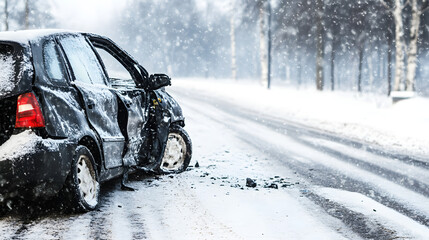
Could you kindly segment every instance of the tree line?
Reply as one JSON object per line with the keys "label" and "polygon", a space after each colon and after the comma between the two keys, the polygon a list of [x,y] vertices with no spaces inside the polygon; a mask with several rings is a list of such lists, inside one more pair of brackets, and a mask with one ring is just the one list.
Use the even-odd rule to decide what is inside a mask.
{"label": "tree line", "polygon": [[[356,58],[357,76],[346,74],[347,78],[357,78],[355,82],[357,91],[362,91],[364,70],[369,85],[374,85],[375,77],[385,79],[388,93],[392,90],[397,91],[414,91],[418,60],[419,48],[421,54],[428,51],[429,34],[428,33],[429,19],[426,13],[429,9],[427,0],[326,0],[302,1],[280,0],[276,2],[268,0],[241,0],[241,5],[250,10],[242,17],[249,19],[261,28],[260,43],[269,41],[266,19],[271,18],[275,22],[273,44],[287,56],[284,65],[291,65],[295,73],[295,78],[301,78],[302,62],[306,63],[305,68],[309,67],[309,62],[314,62],[314,76],[316,88],[320,90],[324,90],[328,77],[331,90],[335,89],[339,75],[336,64],[342,68],[351,68],[350,64]],[[261,69],[267,68],[269,64],[266,58],[261,58]],[[262,84],[266,85],[267,71],[261,71]],[[272,54],[261,46],[259,55]],[[276,3],[273,11],[269,10],[272,3]],[[257,9],[261,14],[257,15],[253,9]],[[347,65],[342,67],[342,63]]]}
{"label": "tree line", "polygon": [[[116,12],[114,26],[106,26],[111,37],[131,53],[152,72],[166,72],[178,77],[209,77],[241,79],[259,79],[266,88],[272,80],[293,85],[313,85],[319,90],[337,90],[376,91],[388,93],[392,91],[425,91],[429,94],[429,19],[428,0],[260,0],[231,0],[219,8],[215,2],[207,1],[203,5],[196,0],[184,0],[180,1],[168,0],[128,0],[126,9]],[[49,1],[35,0],[0,0],[0,8],[3,7],[2,30],[9,30],[51,27],[60,27],[51,14],[55,9]]]}

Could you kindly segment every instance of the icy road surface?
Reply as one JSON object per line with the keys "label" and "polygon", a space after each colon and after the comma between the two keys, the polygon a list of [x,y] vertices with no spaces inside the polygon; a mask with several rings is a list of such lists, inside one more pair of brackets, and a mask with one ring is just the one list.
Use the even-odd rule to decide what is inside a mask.
{"label": "icy road surface", "polygon": [[[193,141],[193,155],[192,166],[198,161],[199,167],[193,167],[181,175],[158,176],[132,176],[130,185],[139,190],[135,192],[120,191],[119,181],[108,182],[102,186],[102,201],[99,210],[84,214],[72,215],[61,213],[49,205],[31,214],[26,210],[11,212],[0,218],[0,239],[7,239],[429,239],[429,164],[427,159],[395,154],[364,143],[350,140],[344,137],[332,135],[288,121],[258,114],[252,110],[240,108],[215,96],[205,96],[180,88],[172,88],[172,94],[182,105],[187,124],[186,128]],[[246,178],[252,178],[257,184],[256,188],[246,187]]]}

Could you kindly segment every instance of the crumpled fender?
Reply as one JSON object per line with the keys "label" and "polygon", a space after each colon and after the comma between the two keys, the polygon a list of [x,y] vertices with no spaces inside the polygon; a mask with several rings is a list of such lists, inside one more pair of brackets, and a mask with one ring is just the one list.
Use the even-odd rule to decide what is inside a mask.
{"label": "crumpled fender", "polygon": [[[179,123],[183,128],[184,124],[184,118],[182,110],[180,106],[176,100],[169,94],[163,89],[159,89],[154,91],[158,99],[158,101],[160,105],[163,109],[163,111],[168,111],[168,116],[169,114],[170,119],[168,119],[170,124],[173,123]],[[166,118],[164,121],[167,120]]]}
{"label": "crumpled fender", "polygon": [[152,144],[149,156],[148,161],[150,168],[156,168],[156,165],[160,163],[168,137],[169,132],[171,124],[179,124],[180,126],[184,126],[184,119],[181,108],[175,100],[163,89],[159,89],[151,92],[150,94],[150,98],[153,114],[152,118],[149,119],[154,122],[152,122],[153,126]]}

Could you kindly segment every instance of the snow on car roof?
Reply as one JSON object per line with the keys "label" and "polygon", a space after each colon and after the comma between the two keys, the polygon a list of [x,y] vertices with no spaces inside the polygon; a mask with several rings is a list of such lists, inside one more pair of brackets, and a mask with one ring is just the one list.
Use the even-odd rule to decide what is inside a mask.
{"label": "snow on car roof", "polygon": [[29,42],[37,40],[43,37],[55,34],[66,33],[81,33],[81,32],[69,30],[59,29],[36,29],[34,30],[26,30],[12,31],[8,31],[0,32],[0,41],[9,41],[21,43],[23,45],[28,45]]}

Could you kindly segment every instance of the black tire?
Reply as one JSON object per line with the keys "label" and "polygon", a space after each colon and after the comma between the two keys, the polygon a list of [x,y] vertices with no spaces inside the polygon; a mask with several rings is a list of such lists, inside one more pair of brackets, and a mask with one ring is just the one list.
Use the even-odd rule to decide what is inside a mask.
{"label": "black tire", "polygon": [[181,126],[177,125],[172,125],[169,130],[169,134],[165,148],[157,168],[157,172],[161,174],[178,173],[185,171],[189,164],[192,156],[192,143],[190,138],[188,134]]}
{"label": "black tire", "polygon": [[71,170],[66,182],[64,190],[65,199],[68,204],[68,208],[73,212],[87,212],[96,209],[99,203],[99,199],[100,185],[95,163],[93,156],[87,147],[80,145],[76,149],[72,164]]}

